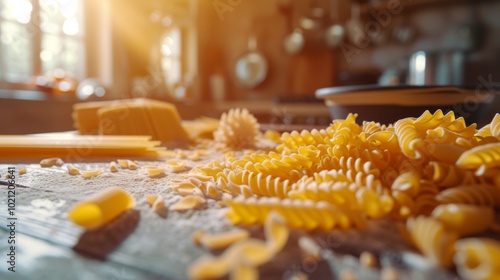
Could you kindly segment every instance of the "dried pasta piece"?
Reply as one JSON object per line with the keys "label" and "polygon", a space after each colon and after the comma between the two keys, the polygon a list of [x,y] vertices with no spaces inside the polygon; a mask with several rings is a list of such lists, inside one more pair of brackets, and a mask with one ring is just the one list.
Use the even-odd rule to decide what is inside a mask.
{"label": "dried pasta piece", "polygon": [[230,275],[230,279],[233,280],[258,280],[259,276],[258,269],[254,267],[243,264],[237,264],[232,270]]}
{"label": "dried pasta piece", "polygon": [[88,230],[93,230],[102,227],[128,209],[134,206],[135,202],[132,196],[122,189],[115,187],[111,187],[99,192],[77,204],[69,211],[68,216],[71,221],[80,226]]}
{"label": "dried pasta piece", "polygon": [[389,214],[393,210],[394,206],[394,199],[388,195],[379,195],[374,191],[366,188],[362,188],[356,191],[356,196],[358,200],[358,203],[363,211],[368,217],[373,218],[381,218]]}
{"label": "dried pasta piece", "polygon": [[41,168],[42,167],[48,167],[57,166],[59,167],[63,165],[64,163],[64,161],[62,159],[58,158],[48,158],[40,161]]}
{"label": "dried pasta piece", "polygon": [[130,160],[124,159],[117,159],[118,164],[122,167],[120,168],[126,169],[130,166],[129,165]]}
{"label": "dried pasta piece", "polygon": [[159,196],[155,194],[145,194],[144,197],[147,203],[151,206],[152,206]]}
{"label": "dried pasta piece", "polygon": [[440,189],[455,187],[459,185],[466,184],[475,184],[481,182],[481,178],[477,177],[470,171],[461,169],[454,164],[447,164],[449,163],[431,161],[425,168],[425,177],[436,184]]}
{"label": "dried pasta piece", "polygon": [[398,271],[395,267],[383,267],[381,271],[381,280],[398,280],[400,279]]}
{"label": "dried pasta piece", "polygon": [[312,237],[308,236],[301,236],[298,241],[298,246],[307,257],[315,261],[318,261],[322,258],[321,253],[322,248],[320,246]]}
{"label": "dried pasta piece", "polygon": [[192,209],[199,207],[205,204],[206,200],[202,197],[195,195],[190,195],[183,197],[181,200],[174,204],[170,206],[170,210],[181,211]]}
{"label": "dried pasta piece", "polygon": [[259,126],[260,126],[256,118],[246,109],[235,108],[237,109],[231,109],[227,112],[223,113],[220,119],[218,128],[214,133],[214,140],[228,147],[241,149],[244,148],[252,148],[256,146],[258,137],[260,136]]}
{"label": "dried pasta piece", "polygon": [[80,171],[82,177],[86,179],[99,176],[99,175],[103,173],[103,170],[101,169],[94,169],[96,170],[84,171]]}
{"label": "dried pasta piece", "polygon": [[186,170],[186,163],[185,161],[175,160],[169,160],[166,162],[170,168],[172,172],[181,172]]}
{"label": "dried pasta piece", "polygon": [[227,247],[236,242],[249,238],[250,236],[249,232],[245,230],[241,229],[236,229],[224,232],[216,234],[210,234],[206,233],[199,237],[199,243],[208,249],[213,250],[222,249]]}
{"label": "dried pasta piece", "polygon": [[415,245],[429,260],[433,264],[440,267],[449,268],[452,264],[452,259],[454,252],[454,243],[458,238],[458,234],[452,231],[447,230],[445,226],[438,221],[432,218],[428,218],[423,216],[418,216],[420,217],[408,219],[407,224],[408,230]]}
{"label": "dried pasta piece", "polygon": [[289,230],[282,216],[275,211],[272,211],[268,216],[264,224],[264,228],[266,239],[266,243],[271,252],[275,254],[281,251],[285,246],[289,236]]}
{"label": "dried pasta piece", "polygon": [[238,169],[240,170],[231,171],[227,176],[228,180],[228,184],[241,185],[248,185],[251,189],[252,193],[259,196],[276,196],[281,198],[285,198],[292,187],[291,181],[287,180],[283,180],[278,177],[274,177],[274,179],[271,175],[265,176],[264,174]]}
{"label": "dried pasta piece", "polygon": [[489,125],[490,126],[491,136],[495,137],[500,138],[500,113],[496,113]]}
{"label": "dried pasta piece", "polygon": [[188,276],[192,279],[214,279],[223,277],[240,264],[244,264],[251,267],[255,267],[267,262],[273,257],[265,242],[258,239],[251,238],[236,243],[231,246],[218,257],[204,256],[195,261],[188,269]]}
{"label": "dried pasta piece", "polygon": [[456,251],[454,258],[454,262],[458,272],[459,276],[465,279],[475,279],[479,280],[486,279],[491,280],[500,279],[500,242],[489,238],[466,238],[457,241],[455,245]]}
{"label": "dried pasta piece", "polygon": [[193,161],[199,161],[200,159],[200,153],[198,151],[194,151],[188,156],[188,160],[189,159]]}
{"label": "dried pasta piece", "polygon": [[135,161],[128,160],[128,167],[130,170],[134,170],[138,169],[138,163]]}
{"label": "dried pasta piece", "polygon": [[150,177],[156,177],[161,175],[164,174],[165,170],[165,168],[156,166],[143,166],[142,168],[145,170],[149,178]]}
{"label": "dried pasta piece", "polygon": [[297,200],[285,199],[281,200],[274,197],[270,198],[264,197],[257,199],[239,197],[233,200],[227,200],[226,202],[230,208],[230,211],[226,213],[226,217],[234,224],[263,224],[271,210],[277,211],[283,218],[289,227],[310,230],[318,229],[327,230],[335,227],[346,228],[356,227],[363,228],[366,226],[366,222],[359,212],[337,207],[323,201],[315,202],[308,200]]}
{"label": "dried pasta piece", "polygon": [[446,204],[436,207],[432,213],[432,216],[442,223],[448,229],[455,231],[461,236],[467,236],[480,233],[490,228],[493,223],[495,218],[495,214],[492,208],[488,207],[480,207],[463,204]]}
{"label": "dried pasta piece", "polygon": [[168,213],[168,209],[165,204],[163,197],[159,196],[155,201],[152,206],[152,210],[161,217],[164,218],[166,218]]}
{"label": "dried pasta piece", "polygon": [[454,188],[450,188],[443,191],[438,194],[436,198],[438,201],[444,204],[454,203],[457,204],[467,204],[481,206],[500,207],[500,190],[494,186],[485,184],[483,185],[470,185],[458,186]]}
{"label": "dried pasta piece", "polygon": [[118,165],[117,163],[113,161],[114,162],[110,162],[109,169],[112,172],[118,172]]}
{"label": "dried pasta piece", "polygon": [[432,143],[428,145],[429,150],[428,151],[431,156],[437,161],[450,164],[455,164],[458,159],[466,149],[462,147],[460,147],[456,145],[446,144]]}
{"label": "dried pasta piece", "polygon": [[73,164],[68,164],[67,166],[68,174],[73,175],[80,175],[81,173],[81,171],[77,168],[72,165]]}
{"label": "dried pasta piece", "polygon": [[19,175],[23,175],[27,173],[27,169],[25,168],[21,168],[18,173]]}
{"label": "dried pasta piece", "polygon": [[456,162],[456,165],[462,168],[468,169],[472,169],[477,170],[475,174],[480,175],[487,169],[490,168],[500,167],[500,142],[498,143],[492,143],[478,146],[464,152]]}
{"label": "dried pasta piece", "polygon": [[205,233],[205,231],[200,229],[200,230],[195,231],[192,235],[192,237],[191,235],[194,244],[197,245],[201,245],[201,239],[202,237]]}
{"label": "dried pasta piece", "polygon": [[364,251],[360,254],[359,259],[359,260],[361,264],[362,265],[369,268],[374,268],[378,266],[378,261],[376,256],[372,253],[367,251]]}
{"label": "dried pasta piece", "polygon": [[400,148],[404,155],[411,159],[418,159],[423,156],[422,152],[424,143],[422,136],[417,129],[412,118],[407,118],[399,120],[395,123],[395,133],[398,137]]}

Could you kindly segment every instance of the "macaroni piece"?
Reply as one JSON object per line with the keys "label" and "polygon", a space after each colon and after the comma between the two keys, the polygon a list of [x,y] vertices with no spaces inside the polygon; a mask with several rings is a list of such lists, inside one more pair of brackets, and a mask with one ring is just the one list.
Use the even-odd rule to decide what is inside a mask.
{"label": "macaroni piece", "polygon": [[88,230],[93,230],[102,227],[128,209],[135,205],[134,199],[125,191],[116,187],[111,187],[97,193],[74,206],[69,212],[68,216],[71,221],[80,226]]}
{"label": "macaroni piece", "polygon": [[145,170],[146,170],[148,177],[156,177],[161,175],[164,174],[165,170],[165,168],[156,166],[145,166],[141,167]]}
{"label": "macaroni piece", "polygon": [[118,172],[118,165],[117,163],[113,161],[114,162],[110,162],[109,170],[112,172]]}
{"label": "macaroni piece", "polygon": [[64,163],[65,162],[61,159],[59,158],[48,158],[40,161],[41,168],[42,167],[49,167],[56,166],[61,167]]}
{"label": "macaroni piece", "polygon": [[197,195],[189,195],[184,197],[179,201],[171,206],[170,205],[170,210],[181,211],[183,211],[196,208],[201,206],[205,204],[206,200],[203,198]]}
{"label": "macaroni piece", "polygon": [[128,167],[130,170],[134,170],[138,169],[138,163],[135,161],[128,160]]}
{"label": "macaroni piece", "polygon": [[193,161],[199,161],[200,159],[200,153],[197,151],[195,151],[191,153],[188,157],[188,159],[192,160]]}
{"label": "macaroni piece", "polygon": [[20,169],[18,174],[21,175],[23,175],[27,173],[27,169],[25,168],[21,168],[23,169]]}
{"label": "macaroni piece", "polygon": [[185,161],[175,160],[169,160],[166,162],[170,168],[172,172],[181,172],[186,170],[186,163]]}
{"label": "macaroni piece", "polygon": [[129,165],[130,160],[122,159],[117,159],[118,164],[122,167],[120,168],[126,169],[130,166]]}
{"label": "macaroni piece", "polygon": [[79,169],[75,167],[71,164],[67,164],[67,166],[68,174],[73,175],[80,175],[81,173]]}
{"label": "macaroni piece", "polygon": [[103,173],[103,170],[101,169],[95,169],[97,170],[85,171],[80,171],[82,177],[86,179],[99,176],[99,175]]}

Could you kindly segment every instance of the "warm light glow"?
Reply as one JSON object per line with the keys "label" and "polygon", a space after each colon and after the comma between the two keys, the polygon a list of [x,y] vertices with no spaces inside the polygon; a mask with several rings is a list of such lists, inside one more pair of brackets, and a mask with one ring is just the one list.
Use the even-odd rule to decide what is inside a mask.
{"label": "warm light glow", "polygon": [[60,12],[64,17],[69,18],[73,17],[76,15],[78,6],[78,1],[74,0],[59,0],[60,8]]}
{"label": "warm light glow", "polygon": [[79,33],[79,23],[77,19],[75,18],[65,19],[63,26],[63,32],[67,35],[75,35]]}
{"label": "warm light glow", "polygon": [[17,1],[15,2],[14,11],[14,18],[20,23],[25,24],[29,23],[31,19],[31,15],[33,7],[31,3],[27,1]]}
{"label": "warm light glow", "polygon": [[40,56],[41,60],[46,62],[54,60],[53,59],[53,53],[51,51],[47,50],[43,50],[40,52]]}
{"label": "warm light glow", "polygon": [[425,53],[421,52],[417,54],[415,68],[418,72],[423,72],[425,69],[426,64],[426,60]]}

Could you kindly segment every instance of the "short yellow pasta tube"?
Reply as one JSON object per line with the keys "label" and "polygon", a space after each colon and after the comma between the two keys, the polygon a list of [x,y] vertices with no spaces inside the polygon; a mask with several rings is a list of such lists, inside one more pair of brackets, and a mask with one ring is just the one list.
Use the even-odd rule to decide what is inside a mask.
{"label": "short yellow pasta tube", "polygon": [[465,279],[489,280],[500,279],[500,242],[486,238],[468,238],[457,241],[455,245],[456,251],[454,258],[454,262],[457,268],[458,274]]}
{"label": "short yellow pasta tube", "polygon": [[48,167],[57,166],[59,167],[63,165],[64,163],[64,161],[62,159],[58,158],[48,158],[40,161],[41,168],[42,167]]}
{"label": "short yellow pasta tube", "polygon": [[128,209],[135,205],[135,201],[131,195],[122,189],[115,187],[110,187],[96,194],[81,202],[71,209],[68,216],[71,221],[80,226],[88,230],[93,230],[102,227]]}

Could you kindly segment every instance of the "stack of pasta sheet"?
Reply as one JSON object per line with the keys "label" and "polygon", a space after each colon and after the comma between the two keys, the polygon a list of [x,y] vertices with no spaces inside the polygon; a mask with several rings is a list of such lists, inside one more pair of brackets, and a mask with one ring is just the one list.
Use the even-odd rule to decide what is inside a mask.
{"label": "stack of pasta sheet", "polygon": [[89,158],[120,157],[159,157],[164,155],[166,148],[160,146],[161,141],[152,141],[150,136],[134,136],[80,135],[73,133],[45,133],[47,134],[25,135],[0,135],[0,158],[7,159],[58,157],[69,160],[75,160]]}

